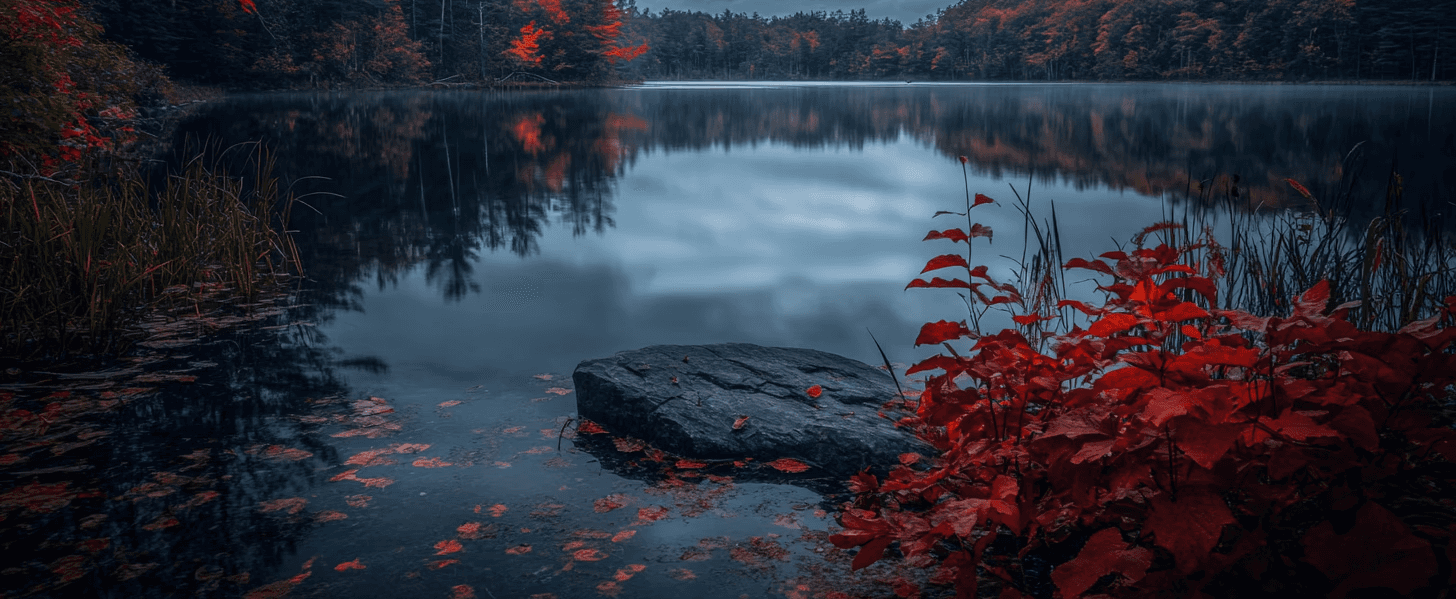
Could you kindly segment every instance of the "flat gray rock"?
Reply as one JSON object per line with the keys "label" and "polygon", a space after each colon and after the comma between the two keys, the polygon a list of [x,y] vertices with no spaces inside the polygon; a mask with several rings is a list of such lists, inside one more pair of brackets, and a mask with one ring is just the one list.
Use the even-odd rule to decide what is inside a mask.
{"label": "flat gray rock", "polygon": [[[789,458],[800,460],[831,476],[848,477],[869,466],[879,471],[898,463],[898,455],[911,451],[928,455],[932,448],[879,414],[882,404],[897,399],[897,391],[890,374],[850,358],[811,349],[766,347],[743,343],[704,345],[659,345],[580,362],[573,374],[579,416],[598,423],[614,435],[637,437],[660,449],[687,458],[711,460],[752,458],[761,461]],[[823,394],[811,398],[806,390],[817,384]],[[740,430],[732,427],[740,416],[749,416]]]}

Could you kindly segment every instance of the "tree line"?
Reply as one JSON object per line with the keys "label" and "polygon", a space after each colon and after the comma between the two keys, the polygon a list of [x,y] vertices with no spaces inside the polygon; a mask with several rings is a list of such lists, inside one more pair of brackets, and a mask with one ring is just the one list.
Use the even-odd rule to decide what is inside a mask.
{"label": "tree line", "polygon": [[964,0],[906,26],[895,20],[869,20],[864,10],[802,13],[768,18],[755,14],[636,10],[634,0],[628,0],[629,30],[653,48],[628,68],[642,78],[1009,80],[1180,80],[1184,79],[1323,80],[1373,79],[1422,81],[1456,79],[1456,3],[1451,0],[1408,2],[1397,0]]}

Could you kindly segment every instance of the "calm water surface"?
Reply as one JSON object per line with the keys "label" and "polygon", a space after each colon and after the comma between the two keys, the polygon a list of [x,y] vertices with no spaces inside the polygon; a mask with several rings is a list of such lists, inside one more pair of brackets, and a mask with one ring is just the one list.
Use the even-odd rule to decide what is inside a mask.
{"label": "calm water surface", "polygon": [[[654,344],[739,342],[820,349],[879,364],[871,330],[899,370],[936,350],[910,347],[921,323],[966,316],[959,298],[945,290],[902,290],[932,255],[956,251],[948,242],[921,242],[926,232],[958,226],[933,212],[965,206],[959,155],[967,155],[969,188],[999,200],[973,214],[997,234],[974,250],[1008,280],[1024,234],[1012,186],[1044,217],[1055,201],[1066,256],[1102,253],[1163,216],[1194,180],[1238,174],[1248,202],[1281,207],[1293,201],[1286,176],[1331,196],[1342,182],[1381,198],[1392,162],[1403,173],[1409,206],[1439,211],[1456,190],[1456,91],[1443,88],[1163,85],[772,85],[656,83],[637,88],[526,93],[400,92],[245,96],[207,106],[183,124],[178,140],[264,141],[278,159],[277,175],[303,197],[293,222],[309,278],[296,306],[258,330],[156,348],[151,368],[182,369],[196,381],[133,379],[48,399],[15,384],[14,406],[76,413],[67,429],[42,429],[37,419],[10,437],[0,492],[4,549],[28,551],[0,573],[6,596],[585,597],[820,597],[832,590],[887,594],[872,576],[848,577],[848,558],[824,560],[836,497],[825,480],[784,484],[769,471],[713,471],[711,480],[616,451],[611,442],[557,437],[576,409],[569,376],[578,361]],[[127,400],[98,415],[76,398]]]}

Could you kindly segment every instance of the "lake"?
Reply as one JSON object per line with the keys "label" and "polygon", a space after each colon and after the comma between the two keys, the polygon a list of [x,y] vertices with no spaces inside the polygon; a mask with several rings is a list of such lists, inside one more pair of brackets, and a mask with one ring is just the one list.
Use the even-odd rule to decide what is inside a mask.
{"label": "lake", "polygon": [[[789,485],[770,472],[684,472],[574,437],[571,372],[580,361],[650,345],[737,342],[820,349],[879,365],[873,334],[898,371],[938,350],[911,347],[921,323],[965,318],[964,304],[950,290],[904,290],[931,256],[956,251],[947,241],[921,241],[927,231],[959,226],[934,212],[964,208],[966,189],[998,200],[972,213],[997,234],[974,248],[1000,280],[1011,280],[1024,236],[1017,195],[1042,219],[1056,206],[1066,256],[1106,252],[1171,211],[1193,209],[1192,182],[1241,186],[1249,209],[1277,210],[1300,205],[1285,178],[1301,181],[1320,198],[1351,188],[1357,218],[1381,213],[1391,166],[1404,177],[1403,207],[1448,224],[1456,177],[1456,89],[1429,87],[1160,84],[866,84],[650,82],[634,88],[519,92],[409,91],[250,95],[208,104],[182,122],[174,144],[264,142],[278,162],[274,173],[304,201],[292,214],[306,275],[297,303],[254,329],[211,336],[181,330],[151,346],[137,373],[46,399],[69,424],[6,439],[0,502],[4,548],[32,556],[0,572],[7,596],[505,597],[810,597],[887,595],[887,567],[851,577],[848,557],[825,542],[842,495],[813,484]],[[36,399],[34,387],[16,387],[17,401]],[[243,153],[235,148],[216,158],[224,165]],[[85,402],[113,401],[99,414]]]}

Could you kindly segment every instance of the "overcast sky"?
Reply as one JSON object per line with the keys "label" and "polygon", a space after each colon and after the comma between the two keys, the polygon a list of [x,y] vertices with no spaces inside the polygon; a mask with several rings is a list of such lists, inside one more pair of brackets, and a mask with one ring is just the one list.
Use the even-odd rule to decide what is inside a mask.
{"label": "overcast sky", "polygon": [[954,0],[637,0],[638,8],[644,10],[651,9],[655,14],[665,8],[721,14],[725,9],[737,13],[751,14],[756,12],[763,16],[787,16],[797,12],[827,11],[842,10],[846,12],[863,8],[871,20],[878,20],[888,17],[908,26],[927,15],[933,15],[940,9],[955,3]]}

